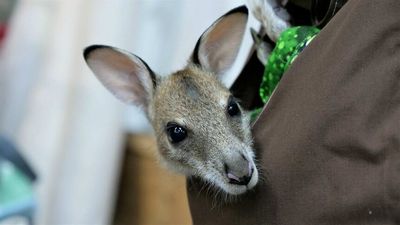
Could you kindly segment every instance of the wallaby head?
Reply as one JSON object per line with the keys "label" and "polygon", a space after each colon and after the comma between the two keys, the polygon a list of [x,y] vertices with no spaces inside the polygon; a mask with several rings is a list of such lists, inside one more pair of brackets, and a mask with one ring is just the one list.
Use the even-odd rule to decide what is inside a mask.
{"label": "wallaby head", "polygon": [[154,73],[142,59],[128,52],[112,47],[95,45],[87,48],[84,52],[84,56],[89,66],[106,88],[122,101],[134,104],[142,107],[151,123],[156,135],[159,152],[162,160],[169,167],[188,176],[196,176],[217,187],[229,194],[238,195],[254,187],[258,181],[258,173],[254,160],[254,154],[248,116],[227,88],[220,82],[220,77],[233,63],[239,50],[247,22],[248,15],[246,7],[239,7],[229,12],[218,20],[204,32],[198,41],[192,56],[187,66],[183,69],[163,78]]}

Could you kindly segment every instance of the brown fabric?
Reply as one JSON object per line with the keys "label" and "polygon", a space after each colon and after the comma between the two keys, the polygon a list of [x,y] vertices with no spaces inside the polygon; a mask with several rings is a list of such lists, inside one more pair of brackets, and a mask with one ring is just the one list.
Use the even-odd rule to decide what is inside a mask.
{"label": "brown fabric", "polygon": [[199,192],[201,185],[197,180],[189,180],[188,189],[191,211],[194,223],[199,225],[214,224],[233,224],[332,225],[344,224],[361,225],[387,225],[400,224],[400,0],[350,0],[296,60],[290,70],[285,74],[271,99],[254,127],[254,135],[264,180],[254,191],[240,198],[237,202],[228,204],[213,204],[214,198],[207,196],[206,191]]}

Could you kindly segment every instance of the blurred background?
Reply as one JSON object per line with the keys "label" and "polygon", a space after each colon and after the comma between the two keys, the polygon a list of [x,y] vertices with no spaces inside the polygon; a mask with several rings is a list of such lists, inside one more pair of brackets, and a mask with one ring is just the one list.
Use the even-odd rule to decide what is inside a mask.
{"label": "blurred background", "polygon": [[[155,145],[148,122],[142,112],[133,106],[126,106],[116,100],[96,79],[84,62],[81,51],[90,44],[105,44],[125,49],[140,56],[159,74],[164,75],[180,68],[185,64],[199,36],[215,20],[234,7],[245,4],[245,0],[38,0],[0,0],[0,135],[6,138],[19,152],[37,175],[36,181],[25,179],[25,186],[33,188],[31,193],[28,188],[30,210],[25,212],[38,224],[191,224],[185,189],[185,179],[162,169],[157,163]],[[0,193],[0,220],[5,218],[7,205],[6,198],[11,196]],[[240,52],[239,61],[247,58],[250,47],[244,46]],[[237,74],[243,64],[238,62],[231,73]],[[233,77],[224,81],[229,84],[233,82]],[[249,44],[250,37],[247,33],[246,39]]]}

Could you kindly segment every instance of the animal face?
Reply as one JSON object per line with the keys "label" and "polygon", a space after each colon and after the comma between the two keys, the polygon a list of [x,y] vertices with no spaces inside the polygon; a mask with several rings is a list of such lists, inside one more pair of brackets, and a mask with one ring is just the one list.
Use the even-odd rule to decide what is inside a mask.
{"label": "animal face", "polygon": [[160,83],[154,94],[154,98],[151,104],[151,122],[156,133],[159,151],[169,166],[178,171],[187,175],[194,175],[204,178],[210,183],[222,188],[226,192],[232,194],[240,194],[253,187],[257,183],[258,175],[254,161],[254,156],[248,116],[240,106],[238,102],[213,74],[207,73],[196,67],[192,66],[173,74]]}
{"label": "animal face", "polygon": [[185,68],[164,78],[157,76],[143,60],[132,54],[122,50],[107,46],[94,45],[89,47],[84,51],[85,58],[89,66],[104,85],[108,89],[117,97],[126,102],[141,106],[146,113],[152,125],[156,135],[159,153],[163,162],[170,168],[188,176],[197,176],[227,193],[235,195],[243,193],[255,186],[258,180],[258,173],[254,160],[254,154],[249,124],[249,118],[238,102],[229,91],[219,80],[221,74],[231,66],[238,52],[247,21],[247,10],[243,7],[233,10],[222,17],[206,30],[199,40],[188,64]]}

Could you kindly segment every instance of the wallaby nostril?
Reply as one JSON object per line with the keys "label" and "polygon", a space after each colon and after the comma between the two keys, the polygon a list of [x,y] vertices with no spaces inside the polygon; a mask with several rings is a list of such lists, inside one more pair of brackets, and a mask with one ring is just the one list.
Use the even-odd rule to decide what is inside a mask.
{"label": "wallaby nostril", "polygon": [[246,185],[250,182],[251,178],[251,176],[245,176],[244,178],[243,176],[243,181],[244,185]]}
{"label": "wallaby nostril", "polygon": [[229,170],[228,172],[228,166],[225,162],[224,164],[224,169],[226,174],[228,174]]}

